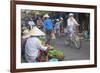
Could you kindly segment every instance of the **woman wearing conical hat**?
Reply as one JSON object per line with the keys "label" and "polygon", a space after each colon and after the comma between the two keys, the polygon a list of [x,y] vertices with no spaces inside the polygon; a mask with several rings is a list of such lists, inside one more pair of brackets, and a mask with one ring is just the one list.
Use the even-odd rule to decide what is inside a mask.
{"label": "woman wearing conical hat", "polygon": [[49,46],[46,46],[42,45],[42,43],[38,37],[39,36],[46,35],[44,33],[35,26],[34,26],[32,30],[31,29],[29,33],[31,37],[27,39],[25,47],[25,57],[26,61],[30,63],[33,62],[37,62],[37,59],[40,55],[40,50],[44,51],[48,51],[47,50]]}
{"label": "woman wearing conical hat", "polygon": [[21,43],[21,54],[24,59],[25,56],[25,45],[27,40],[30,36],[29,31],[26,27],[22,32]]}

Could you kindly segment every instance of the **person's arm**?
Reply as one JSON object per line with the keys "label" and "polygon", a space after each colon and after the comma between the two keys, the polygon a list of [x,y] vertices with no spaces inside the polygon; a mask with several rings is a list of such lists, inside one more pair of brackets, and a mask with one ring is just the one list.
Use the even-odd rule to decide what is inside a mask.
{"label": "person's arm", "polygon": [[39,20],[36,21],[37,25],[39,24],[38,21]]}
{"label": "person's arm", "polygon": [[43,20],[41,20],[41,25],[43,25]]}
{"label": "person's arm", "polygon": [[32,26],[35,25],[34,21],[30,21],[32,22]]}
{"label": "person's arm", "polygon": [[71,25],[70,24],[70,22],[68,18],[67,20],[67,26]]}
{"label": "person's arm", "polygon": [[79,25],[75,18],[73,18],[73,20],[75,24],[75,25],[79,26]]}
{"label": "person's arm", "polygon": [[44,33],[46,30],[46,20],[44,20],[43,27]]}
{"label": "person's arm", "polygon": [[47,47],[43,45],[42,44],[40,40],[38,38],[37,40],[37,44],[38,48],[44,51],[48,48],[49,47]]}
{"label": "person's arm", "polygon": [[44,19],[44,30],[46,27],[46,21]]}

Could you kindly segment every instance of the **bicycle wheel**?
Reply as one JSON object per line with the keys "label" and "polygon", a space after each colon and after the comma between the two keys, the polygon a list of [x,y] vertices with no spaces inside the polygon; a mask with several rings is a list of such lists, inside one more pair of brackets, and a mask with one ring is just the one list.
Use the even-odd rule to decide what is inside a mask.
{"label": "bicycle wheel", "polygon": [[81,45],[81,41],[79,36],[77,35],[74,36],[74,41],[73,41],[75,48],[80,49]]}
{"label": "bicycle wheel", "polygon": [[65,45],[69,46],[70,44],[70,39],[68,35],[68,33],[64,41]]}

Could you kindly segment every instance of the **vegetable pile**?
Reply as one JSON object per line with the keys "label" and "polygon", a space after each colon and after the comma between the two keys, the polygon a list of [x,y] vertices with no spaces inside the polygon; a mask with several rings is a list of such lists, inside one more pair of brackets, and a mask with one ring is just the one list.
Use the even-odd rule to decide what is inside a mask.
{"label": "vegetable pile", "polygon": [[60,61],[64,59],[64,52],[59,50],[51,49],[48,51],[48,57],[51,58],[56,58]]}

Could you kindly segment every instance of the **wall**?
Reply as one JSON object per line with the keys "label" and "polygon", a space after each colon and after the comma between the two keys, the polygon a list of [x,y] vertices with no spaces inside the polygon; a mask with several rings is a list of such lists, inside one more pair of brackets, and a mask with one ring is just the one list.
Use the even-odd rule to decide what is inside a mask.
{"label": "wall", "polygon": [[[0,5],[0,10],[1,8],[0,13],[0,73],[9,73],[10,65],[10,0],[1,0]],[[100,37],[99,29],[100,25],[99,26],[100,22],[99,19],[100,19],[99,15],[100,16],[99,12],[100,14],[100,6],[99,2],[100,4],[99,0],[31,0],[34,1],[49,2],[64,3],[80,4],[84,4],[97,5],[98,7],[98,12],[97,10],[98,16],[97,14],[98,18],[97,22],[98,24],[98,37]],[[98,67],[96,68],[92,68],[74,69],[65,70],[51,71],[45,71],[45,73],[51,73],[55,72],[58,73],[56,72],[63,73],[74,73],[72,72],[77,73],[99,73],[100,71],[100,63],[99,65],[100,61],[100,56],[99,58],[100,52],[99,54],[100,50],[99,48],[100,48],[99,44],[100,42],[100,38],[98,38]],[[36,73],[44,73],[44,71],[40,71],[42,72],[33,72]],[[33,73],[32,71],[31,73]]]}

